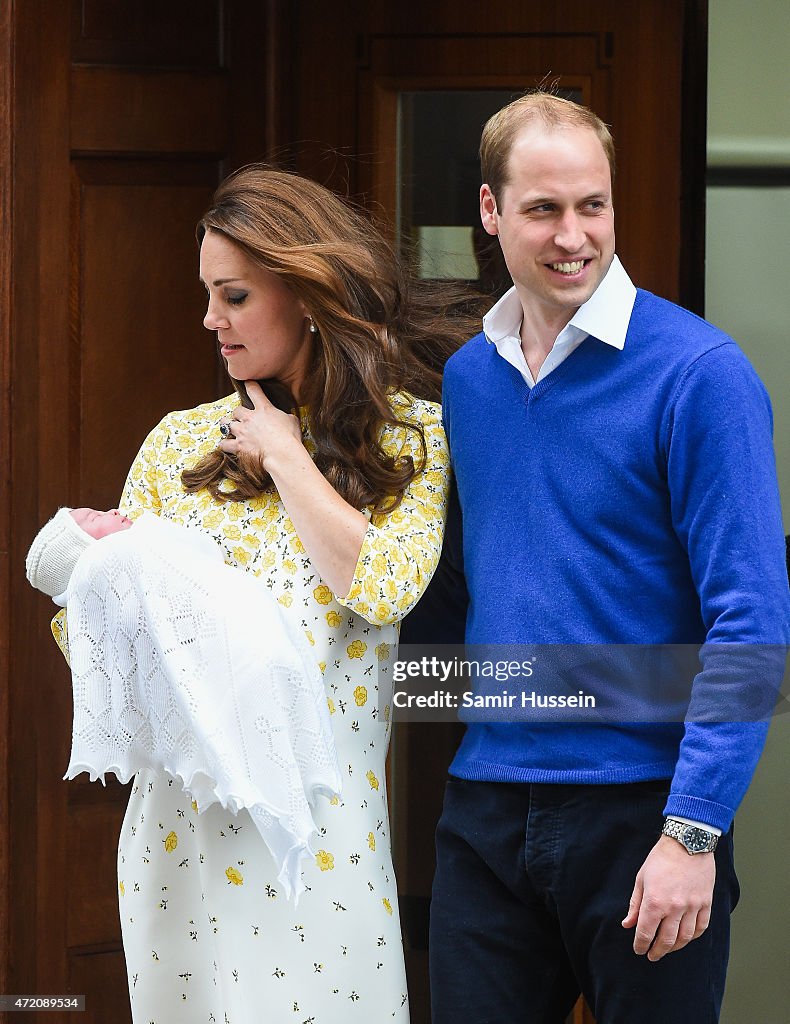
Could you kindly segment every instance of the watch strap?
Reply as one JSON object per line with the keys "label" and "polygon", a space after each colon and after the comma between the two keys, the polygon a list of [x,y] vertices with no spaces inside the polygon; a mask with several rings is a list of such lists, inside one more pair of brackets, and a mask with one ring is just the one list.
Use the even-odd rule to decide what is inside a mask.
{"label": "watch strap", "polygon": [[696,826],[670,818],[666,818],[661,833],[678,841],[686,850],[689,855],[694,855],[700,853],[713,852],[716,848],[718,841],[718,835]]}

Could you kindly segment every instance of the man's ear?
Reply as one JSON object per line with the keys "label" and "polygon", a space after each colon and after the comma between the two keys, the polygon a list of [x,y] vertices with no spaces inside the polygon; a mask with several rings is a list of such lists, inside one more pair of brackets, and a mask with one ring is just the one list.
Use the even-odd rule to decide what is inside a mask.
{"label": "man's ear", "polygon": [[498,235],[498,213],[496,199],[489,185],[483,184],[480,190],[480,212],[482,225],[487,233],[491,235]]}

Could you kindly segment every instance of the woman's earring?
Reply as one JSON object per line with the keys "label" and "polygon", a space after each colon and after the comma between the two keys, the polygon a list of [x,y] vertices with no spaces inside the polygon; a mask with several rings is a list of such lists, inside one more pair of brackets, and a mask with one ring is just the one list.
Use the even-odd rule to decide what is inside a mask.
{"label": "woman's earring", "polygon": [[318,334],[318,327],[315,323],[311,315],[308,315],[309,325],[309,330],[311,334]]}

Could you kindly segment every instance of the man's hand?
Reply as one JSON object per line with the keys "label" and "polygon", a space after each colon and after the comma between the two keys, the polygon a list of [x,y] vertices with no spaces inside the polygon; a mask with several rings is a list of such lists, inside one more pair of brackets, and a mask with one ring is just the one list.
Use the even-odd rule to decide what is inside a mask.
{"label": "man's hand", "polygon": [[679,842],[670,837],[661,836],[638,872],[627,915],[621,925],[627,929],[636,926],[633,948],[636,954],[646,954],[649,961],[658,961],[666,954],[681,949],[704,932],[709,923],[715,874],[715,862],[713,853],[704,853],[690,856]]}

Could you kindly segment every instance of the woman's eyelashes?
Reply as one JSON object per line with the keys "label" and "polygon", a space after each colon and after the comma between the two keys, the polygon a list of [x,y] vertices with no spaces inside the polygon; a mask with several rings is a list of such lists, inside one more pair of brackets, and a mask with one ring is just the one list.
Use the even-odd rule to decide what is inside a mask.
{"label": "woman's eyelashes", "polygon": [[227,294],[227,301],[229,305],[236,306],[241,306],[248,296],[248,292],[234,292]]}

